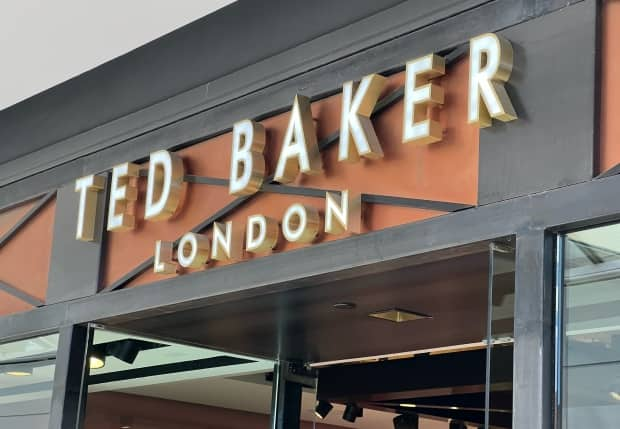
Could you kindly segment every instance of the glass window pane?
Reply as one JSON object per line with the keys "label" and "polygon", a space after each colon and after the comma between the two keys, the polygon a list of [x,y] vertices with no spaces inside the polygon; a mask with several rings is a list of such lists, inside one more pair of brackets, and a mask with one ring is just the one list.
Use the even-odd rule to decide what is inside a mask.
{"label": "glass window pane", "polygon": [[274,365],[272,361],[128,333],[96,329],[91,354],[85,429],[129,428],[134,429],[197,429],[206,427],[223,428],[268,428],[271,400],[271,383],[267,374],[273,371]]}
{"label": "glass window pane", "polygon": [[0,428],[9,428],[47,429],[51,404],[52,388],[55,369],[58,335],[54,334],[0,345]]}
{"label": "glass window pane", "polygon": [[595,427],[601,429],[617,427],[620,420],[620,225],[611,225],[567,234],[565,240],[565,256],[563,300],[563,354],[562,363],[563,407],[562,412],[563,428]]}

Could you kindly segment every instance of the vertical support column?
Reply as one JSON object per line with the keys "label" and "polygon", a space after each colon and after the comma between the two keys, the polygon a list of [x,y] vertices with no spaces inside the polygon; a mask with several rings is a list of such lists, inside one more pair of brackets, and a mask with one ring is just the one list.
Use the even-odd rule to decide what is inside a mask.
{"label": "vertical support column", "polygon": [[88,371],[88,360],[87,356],[91,339],[91,328],[76,325],[62,328],[60,332],[53,387],[53,391],[49,421],[49,429],[81,429],[86,402],[86,386]]}
{"label": "vertical support column", "polygon": [[59,189],[57,193],[53,240],[46,303],[50,304],[85,297],[97,293],[99,286],[106,216],[105,215],[109,179],[105,189],[97,195],[97,210],[95,224],[95,240],[91,242],[80,241],[75,238],[76,233],[79,198],[79,194],[75,192],[74,182]]}
{"label": "vertical support column", "polygon": [[553,237],[540,230],[528,230],[517,235],[516,248],[514,347],[513,429],[550,429],[552,425],[552,407],[554,350],[553,343]]}
{"label": "vertical support column", "polygon": [[290,367],[291,363],[286,361],[277,361],[274,366],[274,371],[272,389],[271,420],[270,429],[294,429],[300,427],[301,398],[302,392],[302,385],[298,383],[286,379],[290,373]]}

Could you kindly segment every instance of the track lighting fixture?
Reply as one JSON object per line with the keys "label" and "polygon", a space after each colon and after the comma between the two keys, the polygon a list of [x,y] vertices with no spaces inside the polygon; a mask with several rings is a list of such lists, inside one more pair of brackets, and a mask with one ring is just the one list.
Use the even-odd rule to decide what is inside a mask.
{"label": "track lighting fixture", "polygon": [[353,423],[358,417],[362,417],[363,415],[363,410],[362,408],[357,406],[357,404],[353,403],[348,403],[345,408],[342,418],[345,420]]}
{"label": "track lighting fixture", "polygon": [[466,425],[461,421],[455,420],[451,420],[449,424],[449,429],[467,429]]}
{"label": "track lighting fixture", "polygon": [[140,343],[131,339],[127,339],[107,344],[106,349],[106,354],[117,358],[120,360],[129,364],[133,364],[136,358],[141,350]]}
{"label": "track lighting fixture", "polygon": [[323,419],[326,417],[333,408],[332,404],[328,402],[323,400],[319,400],[315,408],[315,414],[318,418]]}
{"label": "track lighting fixture", "polygon": [[397,416],[393,419],[394,429],[418,429],[419,425],[419,420],[417,414],[404,414]]}

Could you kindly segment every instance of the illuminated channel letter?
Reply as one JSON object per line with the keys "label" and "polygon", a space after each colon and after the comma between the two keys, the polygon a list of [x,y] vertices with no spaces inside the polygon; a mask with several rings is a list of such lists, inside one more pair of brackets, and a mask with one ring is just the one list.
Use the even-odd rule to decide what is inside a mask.
{"label": "illuminated channel letter", "polygon": [[79,201],[76,234],[76,239],[83,241],[94,241],[95,225],[97,206],[97,194],[104,189],[106,179],[102,176],[89,175],[76,180],[75,185],[75,192],[79,192]]}
{"label": "illuminated channel letter", "polygon": [[319,174],[322,170],[322,161],[318,146],[317,137],[312,118],[309,99],[306,96],[296,95],[294,101],[289,122],[278,161],[274,176],[274,180],[281,183],[289,183],[293,181],[300,172],[307,174]]}
{"label": "illuminated channel letter", "polygon": [[137,198],[137,186],[136,181],[130,179],[139,177],[139,165],[131,163],[124,163],[113,168],[110,189],[110,197],[108,211],[108,216],[107,231],[123,231],[133,229],[135,225],[135,215],[128,212],[128,202],[134,202]]}
{"label": "illuminated channel letter", "polygon": [[154,152],[150,154],[145,208],[145,219],[154,220],[166,220],[173,216],[179,207],[182,193],[184,176],[184,167],[182,159],[177,155],[164,150]]}
{"label": "illuminated channel letter", "polygon": [[257,192],[262,185],[265,173],[265,162],[263,153],[265,145],[266,137],[265,128],[260,124],[247,119],[234,124],[233,129],[229,194],[238,196],[249,195]]}
{"label": "illuminated channel letter", "polygon": [[288,208],[283,216],[282,229],[284,237],[290,242],[311,243],[317,236],[319,231],[320,221],[318,210],[311,206],[303,205],[299,203],[295,203]]}
{"label": "illuminated channel letter", "polygon": [[349,231],[357,234],[361,233],[361,194],[351,195],[348,190],[344,190],[340,193],[340,197],[337,193],[330,192],[326,192],[325,211],[325,225],[324,229],[326,233],[335,234],[340,234],[346,231]]}
{"label": "illuminated channel letter", "polygon": [[214,222],[213,227],[213,231],[211,253],[211,259],[219,261],[237,260],[241,259],[242,253],[242,234],[237,230],[233,228],[232,220],[225,223]]}
{"label": "illuminated channel letter", "polygon": [[176,273],[177,269],[177,265],[173,261],[173,243],[157,240],[155,245],[154,260],[154,273],[161,274],[172,274]]}
{"label": "illuminated channel letter", "polygon": [[209,259],[210,247],[209,239],[205,235],[188,232],[184,235],[179,242],[177,249],[177,258],[179,265],[185,268],[200,268],[205,266]]}
{"label": "illuminated channel letter", "polygon": [[278,238],[278,222],[275,220],[259,214],[252,215],[247,218],[246,239],[246,251],[254,253],[259,253],[266,252],[272,249],[276,246]]}
{"label": "illuminated channel letter", "polygon": [[387,80],[386,78],[377,74],[365,76],[356,86],[352,80],[343,84],[341,122],[338,161],[357,162],[360,156],[371,159],[383,158],[383,152],[370,117]]}
{"label": "illuminated channel letter", "polygon": [[513,65],[513,50],[510,42],[500,36],[491,33],[487,33],[476,37],[470,40],[470,65],[468,115],[468,122],[476,124],[480,127],[489,127],[492,123],[492,117],[506,122],[518,119],[503,82],[507,82],[511,74]]}
{"label": "illuminated channel letter", "polygon": [[442,86],[429,82],[434,78],[445,74],[445,59],[434,54],[425,56],[406,63],[406,77],[405,84],[403,130],[402,143],[408,143],[427,144],[436,142],[442,139],[443,130],[439,122],[428,118],[428,106],[444,105],[444,92]]}

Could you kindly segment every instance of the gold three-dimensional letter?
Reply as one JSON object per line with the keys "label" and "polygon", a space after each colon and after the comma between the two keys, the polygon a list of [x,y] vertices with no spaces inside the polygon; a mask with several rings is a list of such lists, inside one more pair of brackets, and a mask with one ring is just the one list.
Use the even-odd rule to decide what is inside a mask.
{"label": "gold three-dimensional letter", "polygon": [[171,218],[179,208],[180,204],[183,187],[184,173],[184,167],[182,159],[177,155],[164,150],[151,153],[149,163],[146,200],[145,205],[145,219],[154,220],[163,220]]}
{"label": "gold three-dimensional letter", "polygon": [[480,127],[489,127],[492,123],[491,117],[507,122],[518,118],[504,86],[511,74],[513,66],[513,50],[510,42],[500,36],[491,33],[487,33],[476,37],[470,40],[470,66],[469,85],[468,122],[476,124]]}
{"label": "gold three-dimensional letter", "polygon": [[312,120],[312,116],[309,98],[297,94],[294,100],[290,118],[274,176],[274,180],[281,183],[288,183],[293,181],[300,172],[307,174],[319,174],[322,170],[322,161],[318,146],[316,131]]}
{"label": "gold three-dimensional letter", "polygon": [[371,159],[383,158],[383,152],[370,117],[387,80],[386,78],[377,74],[372,74],[363,78],[357,86],[351,80],[343,85],[341,122],[338,161],[359,162],[359,156]]}
{"label": "gold three-dimensional letter", "polygon": [[318,210],[311,206],[295,203],[288,208],[283,216],[282,229],[284,237],[290,242],[310,243],[317,237],[320,226],[320,220]]}
{"label": "gold three-dimensional letter", "polygon": [[431,54],[406,63],[406,74],[404,104],[403,133],[402,142],[407,143],[411,142],[421,144],[433,143],[441,140],[443,131],[439,122],[431,119],[427,115],[429,106],[435,106],[444,104],[444,92],[442,87],[428,81],[445,73],[445,60],[435,54]]}
{"label": "gold three-dimensional letter", "polygon": [[361,213],[361,194],[352,194],[347,190],[343,190],[340,196],[332,192],[326,192],[325,213],[325,225],[324,229],[326,233],[335,234],[340,234],[346,231],[349,231],[357,234],[361,233],[362,226]]}
{"label": "gold three-dimensional letter", "polygon": [[250,120],[244,120],[234,124],[233,129],[229,191],[231,195],[241,196],[246,195],[250,195],[258,191],[263,182],[265,173],[265,161],[263,152],[265,147],[266,135],[264,127],[260,124]]}
{"label": "gold three-dimensional letter", "polygon": [[124,163],[113,168],[110,189],[110,197],[109,201],[107,231],[123,231],[133,229],[135,225],[135,214],[128,211],[128,203],[137,200],[137,186],[135,180],[130,180],[139,176],[139,165],[131,163]]}
{"label": "gold three-dimensional letter", "polygon": [[76,180],[75,187],[75,192],[80,192],[76,233],[76,239],[83,241],[94,241],[95,225],[97,210],[97,195],[105,186],[106,179],[102,176],[89,175]]}

